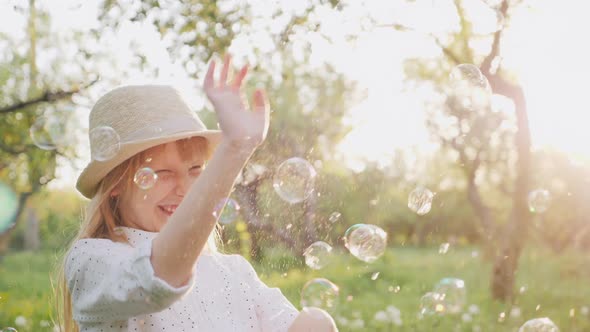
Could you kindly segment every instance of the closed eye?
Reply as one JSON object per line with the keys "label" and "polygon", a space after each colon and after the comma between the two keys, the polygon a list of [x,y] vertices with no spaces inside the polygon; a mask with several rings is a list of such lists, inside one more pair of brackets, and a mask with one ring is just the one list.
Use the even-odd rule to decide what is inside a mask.
{"label": "closed eye", "polygon": [[189,169],[189,173],[196,176],[200,175],[200,174],[202,170],[202,166],[201,165],[198,165],[194,166]]}
{"label": "closed eye", "polygon": [[159,170],[155,172],[157,175],[159,180],[164,180],[169,179],[173,176],[173,172],[170,170],[166,170],[166,169],[164,170]]}

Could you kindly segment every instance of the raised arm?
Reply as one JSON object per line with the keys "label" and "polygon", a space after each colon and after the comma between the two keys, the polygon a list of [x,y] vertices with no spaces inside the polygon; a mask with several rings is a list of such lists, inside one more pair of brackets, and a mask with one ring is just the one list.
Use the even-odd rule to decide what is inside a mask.
{"label": "raised arm", "polygon": [[242,83],[248,69],[247,65],[243,67],[232,82],[228,82],[228,76],[231,76],[231,59],[228,55],[224,61],[219,82],[214,80],[215,62],[211,62],[204,83],[204,90],[214,106],[223,135],[222,141],[215,151],[207,166],[191,187],[175,212],[153,241],[151,261],[156,275],[173,286],[183,286],[190,278],[195,264],[217,220],[213,213],[216,205],[223,199],[229,196],[231,189],[238,174],[254,151],[264,140],[268,131],[270,115],[268,103],[262,90],[257,90],[253,97],[253,110],[248,109],[247,101],[241,94]]}

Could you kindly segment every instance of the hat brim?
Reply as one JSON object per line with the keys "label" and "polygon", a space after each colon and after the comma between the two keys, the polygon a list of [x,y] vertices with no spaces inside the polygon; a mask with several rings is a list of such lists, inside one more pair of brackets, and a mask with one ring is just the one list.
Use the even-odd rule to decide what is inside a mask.
{"label": "hat brim", "polygon": [[212,155],[214,151],[221,141],[222,137],[221,131],[217,130],[206,130],[204,131],[186,131],[167,136],[128,142],[121,144],[117,155],[109,160],[103,161],[92,160],[79,175],[76,185],[76,187],[81,194],[87,198],[91,199],[96,193],[99,184],[106,175],[113,169],[128,159],[140,152],[148,149],[152,147],[182,139],[193,137],[203,137],[207,140],[207,144],[209,155]]}

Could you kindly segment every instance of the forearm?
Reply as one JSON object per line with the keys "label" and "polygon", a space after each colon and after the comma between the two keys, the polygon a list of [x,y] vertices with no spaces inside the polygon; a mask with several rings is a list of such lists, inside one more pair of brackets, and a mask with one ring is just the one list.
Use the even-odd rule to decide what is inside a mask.
{"label": "forearm", "polygon": [[254,149],[236,144],[222,142],[216,149],[206,168],[193,184],[174,213],[155,238],[153,243],[151,260],[156,276],[166,281],[173,286],[180,286],[185,284],[192,274],[193,267],[217,221],[217,217],[213,215],[215,207],[221,200],[229,196],[232,187],[237,176],[252,153]]}

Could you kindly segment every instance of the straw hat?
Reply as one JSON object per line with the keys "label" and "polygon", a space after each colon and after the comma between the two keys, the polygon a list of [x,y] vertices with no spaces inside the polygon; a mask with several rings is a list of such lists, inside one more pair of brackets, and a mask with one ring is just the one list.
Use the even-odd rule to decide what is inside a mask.
{"label": "straw hat", "polygon": [[[82,195],[91,199],[96,193],[100,181],[113,169],[124,161],[138,153],[152,147],[180,139],[198,136],[206,138],[211,154],[221,140],[221,130],[208,130],[195,112],[191,110],[178,91],[171,86],[157,85],[134,85],[119,87],[109,92],[99,99],[92,109],[89,116],[89,129],[90,145],[92,160],[82,172],[77,181],[76,187]],[[96,136],[91,134],[92,130],[101,126],[110,127],[119,135],[120,148],[113,157],[106,160],[97,157],[102,142],[97,142]]]}

